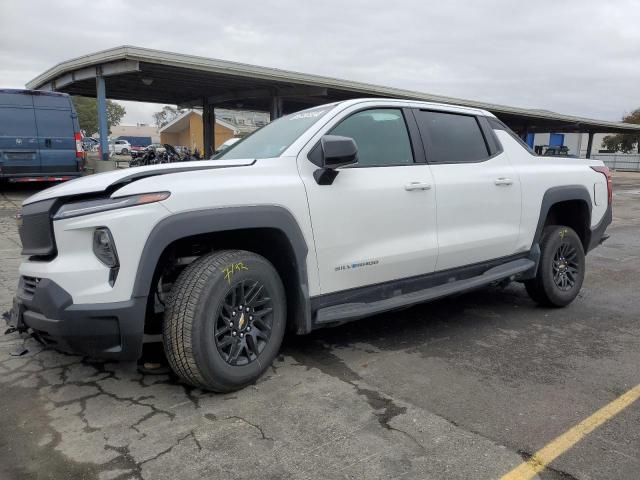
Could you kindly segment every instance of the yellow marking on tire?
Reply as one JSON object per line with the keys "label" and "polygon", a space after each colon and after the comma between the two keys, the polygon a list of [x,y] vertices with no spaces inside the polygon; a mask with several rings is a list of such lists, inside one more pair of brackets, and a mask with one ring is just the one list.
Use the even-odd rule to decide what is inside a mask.
{"label": "yellow marking on tire", "polygon": [[248,269],[244,264],[243,262],[236,262],[238,263],[233,263],[227,267],[223,269],[224,275],[230,285],[231,280],[231,276],[232,278],[234,272],[242,270],[248,270]]}
{"label": "yellow marking on tire", "polygon": [[531,458],[503,476],[500,480],[523,480],[530,479],[545,469],[551,462],[581,441],[584,437],[629,406],[640,398],[640,384],[633,388],[603,407],[581,422],[559,436],[533,455]]}

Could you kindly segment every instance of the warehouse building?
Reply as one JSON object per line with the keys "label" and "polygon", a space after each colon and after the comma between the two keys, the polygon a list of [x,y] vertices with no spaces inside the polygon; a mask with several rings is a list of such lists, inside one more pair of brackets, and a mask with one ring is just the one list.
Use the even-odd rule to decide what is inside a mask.
{"label": "warehouse building", "polygon": [[[268,112],[271,119],[312,106],[354,98],[397,98],[466,106],[490,111],[525,139],[530,134],[587,134],[587,158],[593,149],[595,133],[640,133],[640,125],[585,118],[542,110],[522,108],[431,94],[352,81],[177,53],[130,46],[121,46],[61,62],[27,83],[27,88],[66,92],[70,94],[97,98],[100,132],[107,132],[106,99],[125,100],[176,105],[180,108],[202,108],[204,152],[207,156],[214,146],[216,110],[224,109]],[[106,136],[102,140],[103,159],[108,160]],[[561,137],[550,137],[548,141],[559,142]]]}

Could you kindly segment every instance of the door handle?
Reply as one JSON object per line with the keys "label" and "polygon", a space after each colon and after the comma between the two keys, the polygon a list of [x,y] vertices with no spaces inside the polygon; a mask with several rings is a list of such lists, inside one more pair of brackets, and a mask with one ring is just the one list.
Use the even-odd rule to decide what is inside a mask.
{"label": "door handle", "polygon": [[501,178],[497,178],[494,182],[495,185],[500,186],[509,186],[513,184],[513,180],[509,178],[503,177],[499,177]]}
{"label": "door handle", "polygon": [[405,185],[405,189],[406,191],[425,190],[430,190],[431,188],[431,184],[426,183],[422,182],[411,182]]}

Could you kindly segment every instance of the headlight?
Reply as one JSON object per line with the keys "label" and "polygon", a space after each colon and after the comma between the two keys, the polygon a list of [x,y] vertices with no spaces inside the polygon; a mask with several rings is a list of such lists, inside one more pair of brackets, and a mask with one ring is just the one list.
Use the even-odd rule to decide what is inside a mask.
{"label": "headlight", "polygon": [[170,196],[170,192],[155,192],[117,198],[110,198],[84,201],[68,203],[61,206],[54,216],[54,220],[69,218],[132,206],[152,203],[164,200]]}
{"label": "headlight", "polygon": [[118,256],[113,238],[109,229],[105,227],[95,229],[93,236],[93,249],[94,253],[99,260],[108,267],[115,268],[119,266]]}

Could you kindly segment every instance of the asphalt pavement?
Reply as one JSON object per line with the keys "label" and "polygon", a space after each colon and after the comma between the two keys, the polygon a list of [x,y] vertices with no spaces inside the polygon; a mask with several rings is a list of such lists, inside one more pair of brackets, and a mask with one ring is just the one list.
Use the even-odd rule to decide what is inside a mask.
{"label": "asphalt pavement", "polygon": [[[304,337],[287,337],[277,362],[255,385],[227,395],[208,393],[179,384],[172,375],[146,376],[137,373],[134,364],[101,363],[44,349],[33,340],[14,334],[0,336],[0,479],[189,479],[194,478],[328,479],[341,478],[498,479],[561,434],[640,383],[640,173],[615,175],[614,216],[610,240],[587,256],[588,271],[581,294],[573,304],[563,309],[544,309],[533,304],[520,284],[486,289],[312,333]],[[544,479],[640,479],[640,403],[636,401],[555,459],[539,476]],[[13,214],[33,187],[3,187],[0,197],[0,312],[8,311],[16,287],[20,248]],[[29,352],[14,358],[8,353],[24,345]]]}

